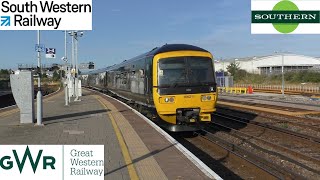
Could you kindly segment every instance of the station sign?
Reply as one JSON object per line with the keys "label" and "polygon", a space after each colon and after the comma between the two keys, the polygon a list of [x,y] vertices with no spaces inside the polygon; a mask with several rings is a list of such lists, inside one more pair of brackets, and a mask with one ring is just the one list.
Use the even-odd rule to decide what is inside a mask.
{"label": "station sign", "polygon": [[35,51],[38,52],[44,52],[45,50],[45,45],[41,44],[35,44]]}
{"label": "station sign", "polygon": [[251,33],[254,34],[320,34],[320,0],[309,0],[305,1],[297,0],[251,0]]}
{"label": "station sign", "polygon": [[0,0],[0,30],[92,30],[92,0],[56,0],[52,1],[42,0]]}
{"label": "station sign", "polygon": [[54,48],[46,48],[46,58],[50,59],[51,58],[56,58],[56,49]]}

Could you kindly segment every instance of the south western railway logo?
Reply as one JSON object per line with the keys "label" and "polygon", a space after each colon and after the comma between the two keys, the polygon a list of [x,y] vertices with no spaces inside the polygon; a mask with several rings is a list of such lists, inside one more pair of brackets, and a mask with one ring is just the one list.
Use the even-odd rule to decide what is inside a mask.
{"label": "south western railway logo", "polygon": [[[273,34],[277,32],[283,34],[295,33],[300,34],[315,34],[320,33],[319,31],[312,30],[312,28],[320,29],[320,11],[315,9],[316,8],[320,9],[320,1],[317,0],[313,1],[292,1],[288,0],[276,1],[271,0],[267,1],[262,0],[252,0],[252,12],[251,19],[252,27],[251,29],[253,34],[265,33],[266,34]],[[300,5],[304,9],[302,10],[298,9]],[[274,30],[269,27],[273,26]],[[268,10],[269,7],[272,10]],[[300,27],[298,32],[298,27]]]}
{"label": "south western railway logo", "polygon": [[17,0],[0,0],[0,30],[64,30],[71,29],[92,30],[92,0],[75,0],[71,1],[61,0]]}

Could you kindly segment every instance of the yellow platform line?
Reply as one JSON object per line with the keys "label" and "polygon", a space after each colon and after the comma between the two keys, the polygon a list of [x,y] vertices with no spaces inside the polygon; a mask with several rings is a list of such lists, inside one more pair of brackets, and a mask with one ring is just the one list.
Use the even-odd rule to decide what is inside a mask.
{"label": "yellow platform line", "polygon": [[304,115],[311,114],[320,114],[320,111],[311,111],[293,112],[285,111],[274,109],[264,108],[260,107],[256,107],[247,105],[231,103],[220,101],[217,102],[218,105],[222,105],[234,107],[245,109],[254,110],[265,112],[274,113],[283,115],[294,116]]}
{"label": "yellow platform line", "polygon": [[[113,128],[116,134],[120,147],[122,151],[123,156],[128,169],[129,175],[131,180],[135,180],[139,179],[139,178],[133,164],[130,156],[129,151],[126,145],[123,137],[116,123],[114,118],[110,111],[107,112],[107,113],[112,123]],[[95,95],[95,97],[101,104],[106,110],[110,110],[109,109],[106,104],[101,101],[99,96]]]}

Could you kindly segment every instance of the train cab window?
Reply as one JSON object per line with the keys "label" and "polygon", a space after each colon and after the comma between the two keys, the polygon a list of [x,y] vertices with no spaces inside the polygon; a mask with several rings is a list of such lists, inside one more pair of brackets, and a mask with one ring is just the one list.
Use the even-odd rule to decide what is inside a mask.
{"label": "train cab window", "polygon": [[190,83],[198,83],[200,82],[211,83],[215,81],[213,67],[212,61],[210,58],[202,57],[189,57],[188,60],[189,71]]}
{"label": "train cab window", "polygon": [[205,57],[177,57],[173,58],[167,58],[159,60],[158,71],[158,86],[166,87],[167,86],[171,87],[197,85],[210,84],[214,83],[213,63],[211,58]]}
{"label": "train cab window", "polygon": [[159,65],[158,73],[159,87],[160,85],[165,86],[169,86],[175,83],[186,83],[187,78],[186,77],[186,64],[184,58],[166,58],[168,59],[160,60]]}

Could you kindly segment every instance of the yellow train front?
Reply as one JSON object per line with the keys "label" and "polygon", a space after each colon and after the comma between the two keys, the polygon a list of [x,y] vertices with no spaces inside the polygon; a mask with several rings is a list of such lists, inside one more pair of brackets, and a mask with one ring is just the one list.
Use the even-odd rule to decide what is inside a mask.
{"label": "yellow train front", "polygon": [[211,114],[215,111],[215,107],[217,99],[217,93],[214,72],[213,57],[208,51],[194,46],[184,45],[171,45],[171,47],[166,47],[167,50],[161,50],[153,57],[153,99],[159,117],[164,121],[159,123],[170,131],[194,131],[199,129],[201,125],[211,121]]}
{"label": "yellow train front", "polygon": [[103,69],[97,70],[89,73],[84,84],[97,87],[113,94],[136,106],[139,109],[147,109],[158,116],[152,120],[157,120],[157,124],[171,131],[194,131],[199,129],[201,125],[211,121],[211,115],[215,110],[217,95],[213,61],[211,53],[201,48],[195,46],[183,44],[168,44],[154,49],[144,54]]}

